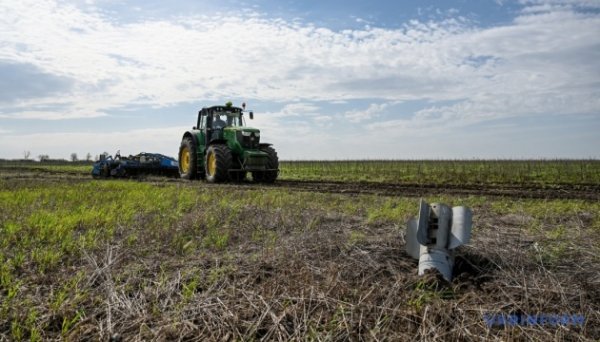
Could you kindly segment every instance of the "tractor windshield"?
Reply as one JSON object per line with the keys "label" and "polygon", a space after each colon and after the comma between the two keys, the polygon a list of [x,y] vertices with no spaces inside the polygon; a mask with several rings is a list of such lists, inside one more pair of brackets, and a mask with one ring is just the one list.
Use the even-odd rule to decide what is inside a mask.
{"label": "tractor windshield", "polygon": [[226,126],[231,127],[242,127],[244,126],[244,122],[243,117],[240,113],[225,113],[224,118],[226,121]]}

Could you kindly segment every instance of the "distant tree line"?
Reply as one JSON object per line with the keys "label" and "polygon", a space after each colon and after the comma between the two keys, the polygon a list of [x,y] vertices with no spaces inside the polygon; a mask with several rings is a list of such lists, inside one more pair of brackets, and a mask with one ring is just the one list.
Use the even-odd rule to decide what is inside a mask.
{"label": "distant tree line", "polygon": [[[39,162],[50,163],[65,163],[67,162],[84,164],[92,162],[99,159],[99,155],[96,155],[95,159],[92,159],[92,154],[88,152],[85,157],[85,159],[79,159],[78,154],[76,153],[71,153],[69,160],[62,158],[55,159],[51,158],[48,154],[41,154],[36,157]],[[35,162],[35,158],[31,158],[31,152],[27,150],[23,152],[23,159],[13,159],[13,161],[26,162]],[[7,159],[0,159],[2,161],[7,161]]]}

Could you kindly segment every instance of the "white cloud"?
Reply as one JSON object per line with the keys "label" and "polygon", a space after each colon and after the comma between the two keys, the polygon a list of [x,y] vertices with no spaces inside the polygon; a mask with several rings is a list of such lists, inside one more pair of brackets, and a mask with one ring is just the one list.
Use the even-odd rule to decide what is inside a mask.
{"label": "white cloud", "polygon": [[350,122],[354,123],[358,123],[364,121],[371,120],[376,117],[386,109],[389,105],[389,103],[383,103],[381,104],[370,104],[366,110],[351,110],[344,113],[344,117]]}
{"label": "white cloud", "polygon": [[107,114],[99,112],[91,111],[83,111],[77,110],[73,111],[69,110],[68,112],[54,111],[21,111],[17,113],[9,114],[0,114],[0,118],[5,119],[33,120],[61,120],[68,119],[87,118],[91,118],[107,116]]}
{"label": "white cloud", "polygon": [[[394,119],[367,125],[368,129],[376,131],[383,130],[400,131],[407,133],[421,135],[425,133],[430,133],[434,130],[438,131],[445,130],[500,118],[535,117],[542,122],[545,115],[576,115],[584,113],[596,113],[600,105],[600,98],[589,93],[587,98],[570,94],[556,93],[551,96],[526,98],[526,96],[496,96],[492,94],[475,97],[471,100],[462,101],[452,105],[430,107],[418,111],[411,117],[404,119]],[[584,103],[573,102],[584,99]],[[511,108],[509,113],[505,108]],[[548,108],[554,108],[550,112]]]}
{"label": "white cloud", "polygon": [[185,127],[169,127],[157,129],[141,129],[125,131],[103,131],[46,133],[20,134],[11,133],[0,135],[0,154],[12,158],[20,158],[23,150],[31,151],[32,155],[46,154],[53,158],[68,158],[70,154],[74,152],[81,156],[89,153],[96,155],[106,151],[112,154],[121,149],[122,155],[136,154],[140,152],[154,152],[176,157],[182,135],[189,127]]}
{"label": "white cloud", "polygon": [[[521,0],[518,2],[524,5],[528,6],[537,5],[545,5],[547,4],[551,5],[555,5],[576,6],[586,8],[600,8],[600,2],[597,0]],[[530,9],[527,6],[524,10],[526,11]]]}
{"label": "white cloud", "polygon": [[[596,1],[523,0],[524,9],[513,22],[497,27],[479,28],[460,16],[435,22],[410,21],[400,29],[371,28],[360,30],[334,31],[312,25],[267,18],[252,13],[239,17],[206,17],[193,15],[172,19],[147,20],[121,24],[104,13],[85,11],[65,2],[39,1],[0,2],[0,60],[32,64],[44,72],[76,80],[74,88],[59,97],[17,101],[15,114],[4,114],[3,118],[44,118],[53,119],[96,116],[131,105],[165,106],[190,101],[242,98],[284,103],[292,102],[277,112],[263,114],[265,128],[279,133],[294,116],[322,116],[322,111],[310,101],[322,100],[340,103],[349,100],[388,101],[421,100],[433,102],[452,101],[450,106],[433,105],[408,117],[369,126],[373,129],[388,127],[411,130],[438,124],[465,124],[506,117],[551,114],[596,114],[600,111],[598,77],[600,70],[600,16],[594,12],[577,11],[577,7],[598,8]],[[374,117],[386,109],[385,105],[372,104],[365,110],[350,110],[344,116],[352,122]],[[297,132],[311,133],[312,127],[305,123],[295,122]],[[59,102],[67,108],[54,111],[30,109],[48,107]]]}
{"label": "white cloud", "polygon": [[[504,27],[481,30],[474,29],[463,19],[449,19],[439,22],[420,22],[413,19],[401,30],[376,29],[335,32],[327,29],[253,17],[208,18],[191,16],[173,21],[159,20],[120,25],[97,13],[84,12],[73,6],[43,0],[30,5],[26,1],[5,6],[0,21],[7,32],[2,38],[6,47],[0,53],[1,57],[34,64],[46,71],[79,80],[81,86],[66,96],[73,104],[96,99],[99,111],[132,103],[149,103],[153,105],[166,105],[199,98],[218,99],[235,96],[277,101],[297,99],[316,99],[333,100],[359,98],[410,99],[453,99],[467,96],[482,85],[494,86],[488,77],[504,73],[503,63],[520,66],[520,56],[537,53],[537,60],[542,60],[559,49],[572,46],[571,38],[575,32],[588,44],[597,40],[598,19],[578,17],[575,13],[559,13],[556,18],[523,17],[524,22]],[[469,58],[483,55],[494,57],[489,64],[472,67],[466,62]],[[89,88],[103,83],[107,84],[94,92]],[[561,63],[550,67],[566,67]]]}
{"label": "white cloud", "polygon": [[321,123],[331,122],[330,121],[334,120],[334,116],[324,115],[322,116],[318,116],[313,118],[313,121]]}
{"label": "white cloud", "polygon": [[277,112],[267,113],[263,113],[270,118],[281,118],[300,117],[315,116],[319,115],[320,108],[314,104],[302,102],[297,102],[284,105],[281,110]]}

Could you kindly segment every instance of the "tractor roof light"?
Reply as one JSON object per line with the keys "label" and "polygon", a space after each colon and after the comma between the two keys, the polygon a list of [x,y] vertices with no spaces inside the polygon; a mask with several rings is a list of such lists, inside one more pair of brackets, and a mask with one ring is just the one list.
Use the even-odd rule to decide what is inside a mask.
{"label": "tractor roof light", "polygon": [[437,269],[448,282],[452,280],[452,270],[454,262],[453,249],[469,242],[472,228],[472,210],[463,206],[450,208],[444,204],[438,203],[428,204],[421,198],[418,218],[409,220],[407,224],[406,239],[406,250],[408,254],[419,261],[418,274],[423,275],[427,269]]}

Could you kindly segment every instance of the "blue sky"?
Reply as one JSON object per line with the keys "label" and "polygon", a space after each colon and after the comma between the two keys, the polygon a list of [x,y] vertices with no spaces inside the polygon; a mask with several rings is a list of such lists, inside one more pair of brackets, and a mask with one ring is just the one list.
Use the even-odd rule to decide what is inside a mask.
{"label": "blue sky", "polygon": [[105,151],[132,154],[144,151],[176,155],[182,133],[195,123],[197,110],[208,105],[246,102],[257,117],[247,123],[262,129],[261,139],[275,144],[281,159],[546,158],[600,158],[600,0],[394,1],[262,1],[240,0],[212,1],[126,1],[110,0],[64,1],[0,1],[0,158],[23,158],[23,151],[66,159],[71,153],[96,155]]}

